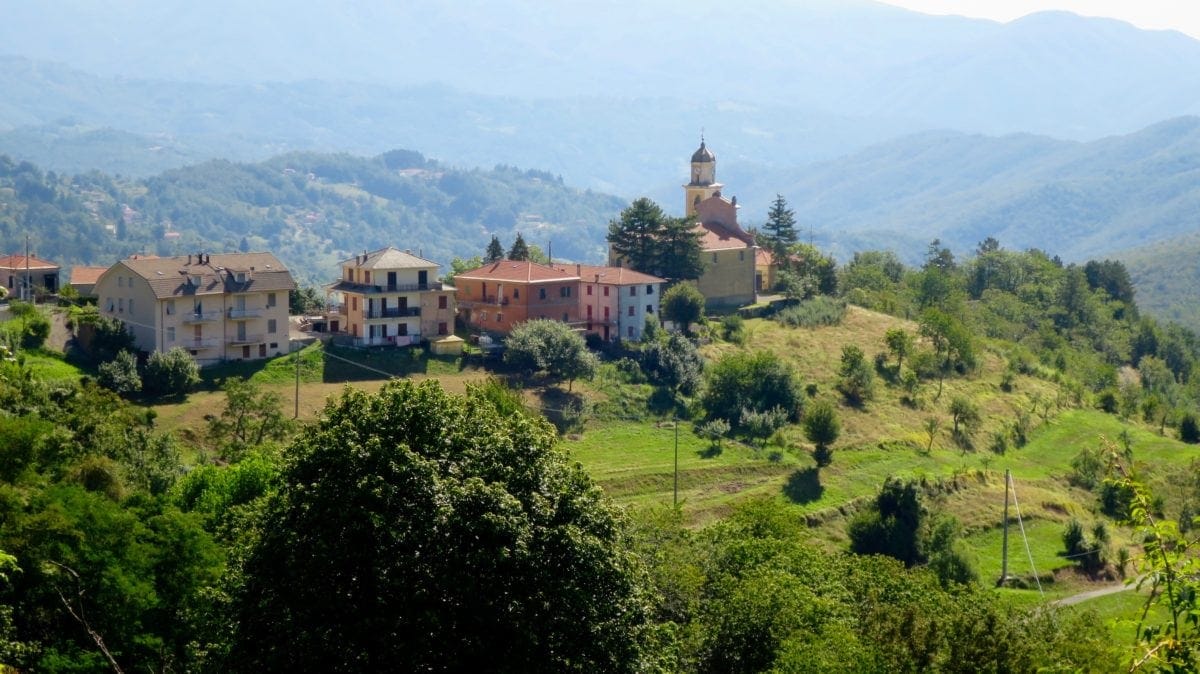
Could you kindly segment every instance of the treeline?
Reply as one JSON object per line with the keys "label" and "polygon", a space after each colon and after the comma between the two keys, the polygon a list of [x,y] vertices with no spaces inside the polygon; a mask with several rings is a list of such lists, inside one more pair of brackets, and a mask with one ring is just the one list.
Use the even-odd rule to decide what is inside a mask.
{"label": "treeline", "polygon": [[[1179,325],[1160,322],[1139,312],[1130,278],[1122,262],[1108,260],[1069,265],[1039,250],[1008,251],[992,238],[981,243],[973,257],[959,261],[935,240],[930,246],[923,266],[909,269],[890,252],[858,252],[838,273],[839,292],[853,304],[924,322],[934,312],[962,326],[977,339],[1001,353],[1012,371],[1055,379],[1079,403],[1089,403],[1111,413],[1141,418],[1163,430],[1189,428],[1200,406],[1200,337]],[[1189,435],[1185,441],[1200,441]]]}
{"label": "treeline", "polygon": [[76,176],[60,175],[0,156],[0,245],[13,252],[23,247],[25,233],[31,234],[37,254],[63,264],[106,264],[135,252],[168,255],[200,250],[271,250],[304,282],[322,282],[334,272],[334,263],[352,251],[395,245],[441,261],[473,255],[494,234],[510,239],[522,228],[532,240],[554,246],[558,255],[582,260],[601,257],[600,241],[607,221],[621,206],[615,198],[565,187],[559,179],[543,172],[500,165],[491,170],[464,170],[441,165],[413,151],[396,150],[371,158],[298,152],[251,165],[218,160],[171,171],[143,180],[125,180],[94,172]]}

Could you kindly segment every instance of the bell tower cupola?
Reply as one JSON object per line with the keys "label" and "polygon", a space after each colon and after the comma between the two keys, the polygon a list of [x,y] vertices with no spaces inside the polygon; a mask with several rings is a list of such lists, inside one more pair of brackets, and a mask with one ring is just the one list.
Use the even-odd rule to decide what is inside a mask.
{"label": "bell tower cupola", "polygon": [[683,186],[685,190],[685,215],[690,216],[695,214],[699,203],[713,196],[719,196],[722,185],[716,181],[716,157],[706,146],[704,139],[702,134],[700,146],[691,157],[690,182]]}

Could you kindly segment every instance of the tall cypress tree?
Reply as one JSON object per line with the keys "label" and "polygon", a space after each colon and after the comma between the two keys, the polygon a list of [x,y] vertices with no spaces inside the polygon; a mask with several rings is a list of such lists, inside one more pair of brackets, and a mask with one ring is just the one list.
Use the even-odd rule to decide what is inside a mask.
{"label": "tall cypress tree", "polygon": [[771,252],[779,266],[786,269],[788,265],[788,247],[798,241],[796,230],[794,212],[788,208],[785,198],[778,194],[769,211],[767,220],[763,227],[763,236],[765,245]]}
{"label": "tall cypress tree", "polygon": [[658,263],[653,273],[673,282],[688,279],[698,279],[705,269],[701,254],[701,233],[697,231],[694,217],[687,218],[666,218],[662,231],[658,239]]}
{"label": "tall cypress tree", "polygon": [[504,259],[504,250],[498,238],[494,235],[493,235],[485,253],[484,260],[485,263],[493,263]]}
{"label": "tall cypress tree", "polygon": [[618,218],[610,222],[607,239],[615,255],[624,259],[630,268],[647,273],[654,273],[661,260],[660,251],[660,242],[666,223],[667,217],[656,203],[647,198],[639,198],[621,212]]}
{"label": "tall cypress tree", "polygon": [[517,236],[508,254],[508,259],[516,261],[528,261],[530,257],[529,249],[522,235],[518,232]]}

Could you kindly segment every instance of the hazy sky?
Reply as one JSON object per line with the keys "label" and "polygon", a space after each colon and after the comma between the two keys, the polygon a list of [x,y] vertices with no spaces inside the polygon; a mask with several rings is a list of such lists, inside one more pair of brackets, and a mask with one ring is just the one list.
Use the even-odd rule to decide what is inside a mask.
{"label": "hazy sky", "polygon": [[882,0],[890,4],[932,14],[951,14],[1007,21],[1038,11],[1051,10],[1067,10],[1081,15],[1117,18],[1143,28],[1154,29],[1174,29],[1200,39],[1200,0]]}

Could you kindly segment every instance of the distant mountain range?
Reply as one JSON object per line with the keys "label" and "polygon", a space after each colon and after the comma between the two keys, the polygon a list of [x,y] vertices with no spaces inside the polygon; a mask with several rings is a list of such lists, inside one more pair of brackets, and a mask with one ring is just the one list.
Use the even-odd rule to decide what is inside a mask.
{"label": "distant mountain range", "polygon": [[1012,249],[1040,248],[1072,261],[1106,255],[1200,230],[1200,118],[1188,117],[1160,123],[1133,134],[1080,143],[1029,135],[993,137],[947,132],[917,134],[870,147],[844,158],[787,171],[762,171],[750,177],[738,193],[749,196],[740,202],[761,203],[777,192],[787,197],[802,225],[812,227],[818,240],[832,245],[842,258],[857,248],[886,246],[917,253],[935,236],[958,252],[968,252],[989,235]]}
{"label": "distant mountain range", "polygon": [[690,1],[685,12],[671,0],[622,0],[604,3],[486,2],[482,0],[343,3],[326,0],[305,3],[155,0],[97,4],[86,0],[52,0],[8,5],[0,31],[0,92],[0,150],[62,171],[88,168],[143,176],[199,159],[260,160],[288,150],[343,151],[372,155],[394,147],[414,147],[455,166],[489,166],[502,162],[551,171],[576,185],[631,197],[673,186],[702,127],[720,151],[724,170],[787,169],[837,157],[900,135],[939,128],[992,135],[1025,132],[1083,141],[1133,131],[1163,119],[1200,113],[1200,43],[1179,33],[1141,30],[1120,22],[1056,13],[1037,14],[1009,24],[924,15],[865,0],[749,0],[735,7],[715,0]]}

